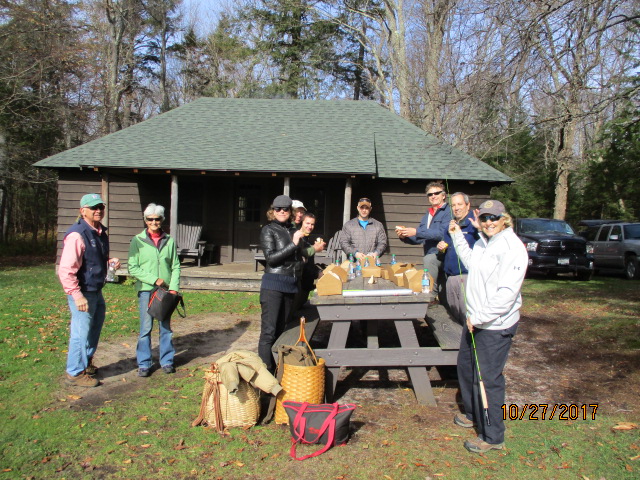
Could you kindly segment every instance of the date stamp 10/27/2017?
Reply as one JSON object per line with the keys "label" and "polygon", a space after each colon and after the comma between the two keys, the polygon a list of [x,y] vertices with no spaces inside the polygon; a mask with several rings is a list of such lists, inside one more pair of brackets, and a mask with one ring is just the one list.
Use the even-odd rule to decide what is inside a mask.
{"label": "date stamp 10/27/2017", "polygon": [[526,404],[522,405],[512,404],[502,404],[503,420],[552,420],[555,418],[566,421],[581,420],[595,420],[598,404]]}

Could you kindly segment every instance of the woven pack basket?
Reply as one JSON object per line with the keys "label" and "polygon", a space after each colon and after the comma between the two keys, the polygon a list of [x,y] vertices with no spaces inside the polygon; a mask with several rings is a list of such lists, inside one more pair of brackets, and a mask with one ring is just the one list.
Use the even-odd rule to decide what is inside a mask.
{"label": "woven pack basket", "polygon": [[300,321],[301,323],[299,340],[295,343],[296,347],[301,341],[307,347],[313,359],[313,365],[294,365],[284,362],[277,367],[283,369],[280,383],[283,389],[278,395],[276,400],[275,419],[275,424],[289,424],[289,419],[282,403],[286,400],[298,402],[307,402],[313,404],[318,404],[324,402],[325,372],[325,360],[321,358],[317,359],[306,338],[304,328],[305,320],[303,316]]}
{"label": "woven pack basket", "polygon": [[219,432],[223,432],[225,428],[232,428],[236,427],[247,428],[254,426],[259,418],[260,410],[259,396],[255,388],[245,381],[241,379],[236,393],[230,393],[221,381],[217,364],[213,363],[210,371],[205,373],[205,385],[203,391],[200,411],[197,419],[192,422],[192,426],[204,425],[214,428]]}

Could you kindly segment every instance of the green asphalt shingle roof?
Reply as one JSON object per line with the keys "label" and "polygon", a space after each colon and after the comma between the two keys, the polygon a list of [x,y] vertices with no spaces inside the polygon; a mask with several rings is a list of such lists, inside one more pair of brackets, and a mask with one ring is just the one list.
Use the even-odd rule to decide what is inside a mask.
{"label": "green asphalt shingle roof", "polygon": [[508,176],[472,157],[442,142],[372,101],[324,100],[281,100],[201,98],[195,101],[125,129],[39,161],[36,166],[54,168],[73,168],[86,167],[226,171],[337,173],[376,175],[380,178],[439,178],[512,182]]}

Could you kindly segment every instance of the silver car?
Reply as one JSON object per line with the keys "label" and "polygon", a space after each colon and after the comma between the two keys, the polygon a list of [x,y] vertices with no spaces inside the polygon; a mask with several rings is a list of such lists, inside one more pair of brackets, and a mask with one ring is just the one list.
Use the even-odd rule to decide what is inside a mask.
{"label": "silver car", "polygon": [[640,255],[640,223],[616,223],[593,226],[587,228],[583,235],[593,246],[593,254],[596,269],[614,270],[623,272],[627,279],[640,278],[640,272],[638,268],[638,259]]}

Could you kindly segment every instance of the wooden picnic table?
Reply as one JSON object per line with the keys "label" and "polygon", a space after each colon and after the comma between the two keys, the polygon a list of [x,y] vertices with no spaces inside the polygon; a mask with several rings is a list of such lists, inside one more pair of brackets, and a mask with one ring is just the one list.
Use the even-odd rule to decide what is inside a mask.
{"label": "wooden picnic table", "polygon": [[[427,322],[439,344],[434,347],[420,347],[413,320],[424,320],[427,314],[427,308],[434,298],[433,294],[414,293],[410,295],[384,296],[347,297],[342,295],[324,296],[314,295],[309,302],[317,308],[321,322],[331,322],[331,331],[327,348],[315,350],[317,356],[325,359],[327,370],[326,393],[327,401],[331,401],[335,390],[341,367],[377,367],[381,368],[400,367],[406,368],[418,402],[422,404],[431,405],[436,404],[428,374],[427,366],[456,365],[461,331],[461,327],[451,320],[442,306],[437,305],[435,318],[428,318]],[[400,347],[380,348],[378,337],[378,323],[382,320],[392,320],[400,342]],[[343,285],[345,290],[378,290],[399,289],[393,282],[379,278],[376,284],[369,284],[367,278],[359,277]],[[366,322],[367,342],[366,348],[347,348],[347,337],[353,321]]]}

